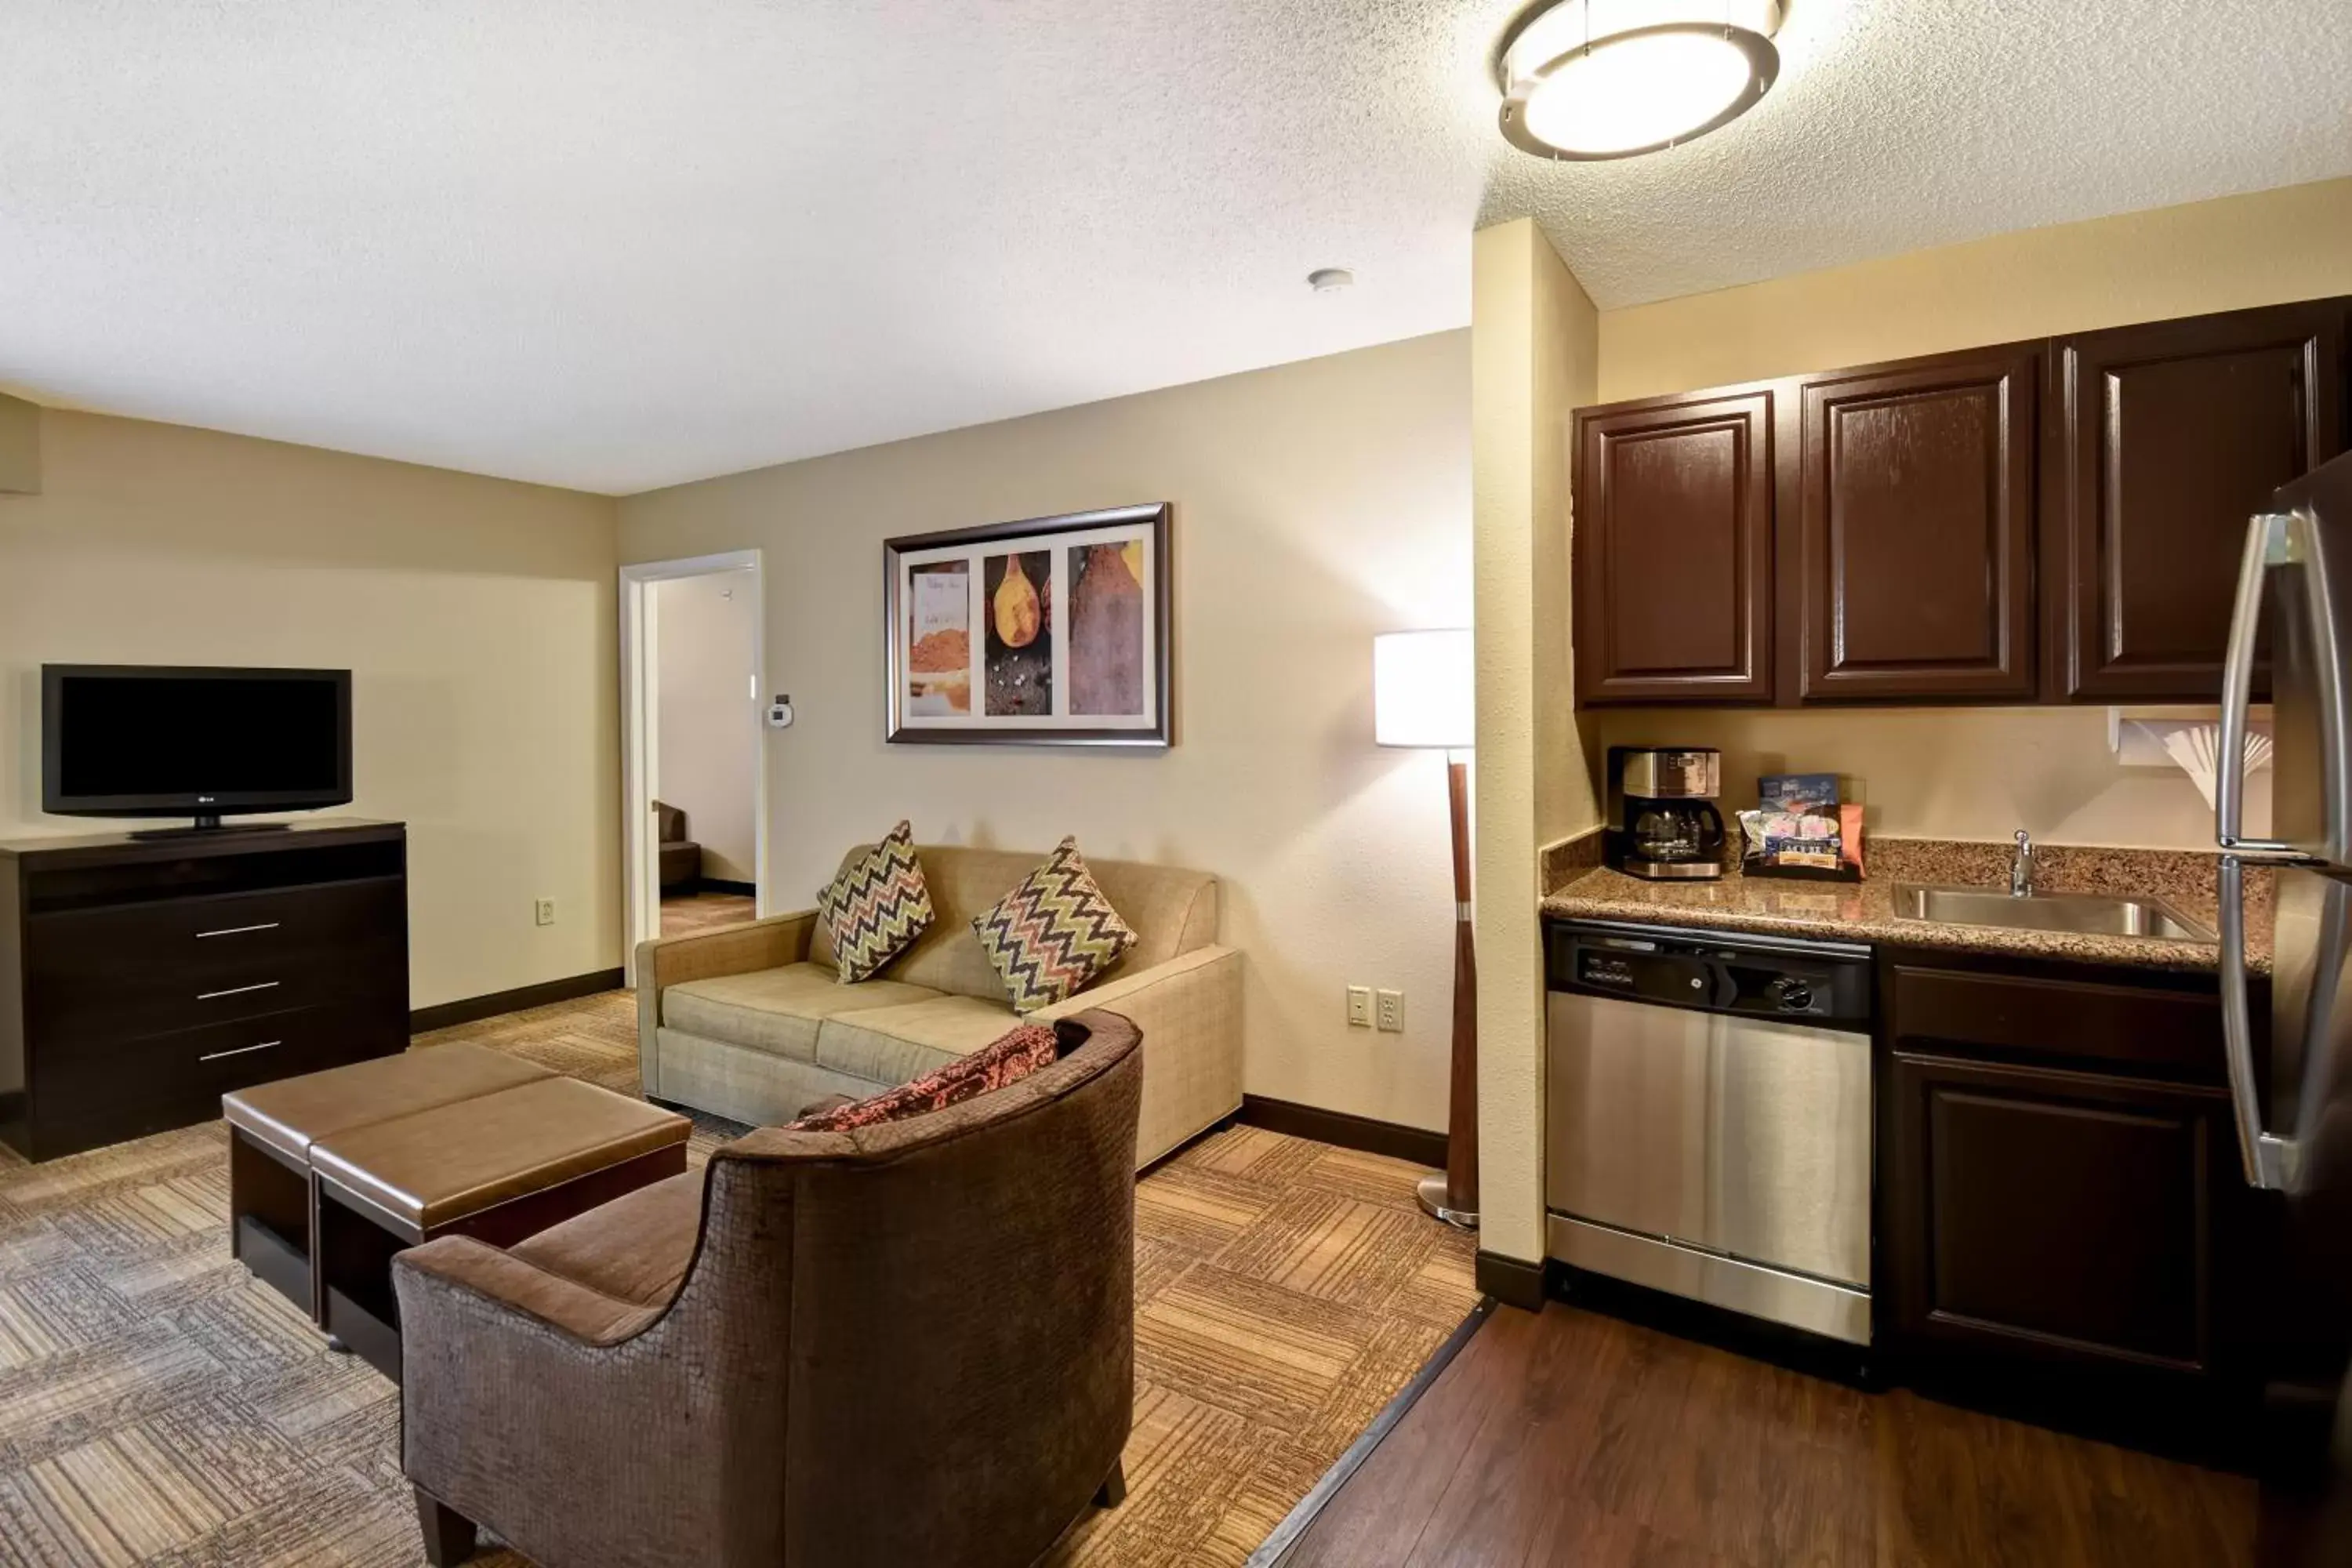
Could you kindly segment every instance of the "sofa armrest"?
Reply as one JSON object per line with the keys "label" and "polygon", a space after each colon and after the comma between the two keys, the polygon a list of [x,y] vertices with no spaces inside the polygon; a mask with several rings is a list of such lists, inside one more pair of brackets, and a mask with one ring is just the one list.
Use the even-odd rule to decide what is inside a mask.
{"label": "sofa armrest", "polygon": [[1211,944],[1136,973],[1125,973],[1030,1016],[1028,1021],[1049,1022],[1094,1009],[1118,1014],[1139,1026],[1146,1062],[1138,1144],[1139,1168],[1239,1110],[1243,1096],[1242,1007],[1242,953],[1231,947]]}
{"label": "sofa armrest", "polygon": [[649,940],[637,945],[635,961],[640,1044],[641,1083],[647,1097],[661,1098],[658,1061],[659,997],[666,987],[691,980],[756,972],[807,960],[818,913],[813,910],[774,916],[684,936]]}

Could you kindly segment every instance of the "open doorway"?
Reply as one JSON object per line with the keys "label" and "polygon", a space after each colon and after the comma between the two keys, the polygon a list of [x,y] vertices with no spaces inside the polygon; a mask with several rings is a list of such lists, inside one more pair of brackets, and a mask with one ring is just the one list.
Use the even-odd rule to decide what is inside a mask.
{"label": "open doorway", "polygon": [[759,552],[625,566],[621,575],[625,698],[625,808],[627,830],[629,949],[644,939],[683,934],[751,919],[761,910],[767,860],[761,658],[763,591]]}

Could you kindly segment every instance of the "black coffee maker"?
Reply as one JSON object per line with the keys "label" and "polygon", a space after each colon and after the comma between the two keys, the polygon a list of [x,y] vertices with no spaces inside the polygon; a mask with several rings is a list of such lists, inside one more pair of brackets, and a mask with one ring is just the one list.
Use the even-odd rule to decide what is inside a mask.
{"label": "black coffee maker", "polygon": [[1603,847],[1606,864],[1626,874],[1651,879],[1703,879],[1721,877],[1725,837],[1722,819],[1713,802],[1720,788],[1720,754],[1716,749],[1611,747],[1607,753],[1607,819]]}

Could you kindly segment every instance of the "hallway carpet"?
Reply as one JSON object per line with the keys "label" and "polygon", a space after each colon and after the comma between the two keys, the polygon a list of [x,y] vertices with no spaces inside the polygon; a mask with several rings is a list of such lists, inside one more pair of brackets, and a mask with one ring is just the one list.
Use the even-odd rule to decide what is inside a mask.
{"label": "hallway carpet", "polygon": [[[226,1132],[217,1121],[33,1167],[0,1151],[0,1564],[415,1564],[423,1560],[407,1488],[398,1472],[398,1390],[356,1359],[330,1352],[307,1320],[227,1257]],[[1209,1138],[1150,1174],[1138,1187],[1138,1387],[1124,1506],[1083,1519],[1048,1561],[1074,1565],[1240,1564],[1430,1355],[1475,1302],[1470,1240],[1420,1216],[1412,1201],[1416,1167],[1244,1127]],[[634,1000],[615,992],[418,1037],[418,1047],[467,1038],[629,1093],[636,1085]],[[697,1164],[739,1129],[715,1120],[698,1123],[690,1153]],[[513,1553],[485,1552],[485,1563],[520,1564]]]}

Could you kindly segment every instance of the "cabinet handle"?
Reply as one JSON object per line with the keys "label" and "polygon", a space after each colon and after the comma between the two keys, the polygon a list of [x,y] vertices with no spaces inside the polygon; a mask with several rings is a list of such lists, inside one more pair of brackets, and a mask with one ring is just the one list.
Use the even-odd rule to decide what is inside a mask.
{"label": "cabinet handle", "polygon": [[279,986],[281,982],[271,981],[198,994],[196,1000],[209,1000],[268,990]]}
{"label": "cabinet handle", "polygon": [[273,1040],[255,1045],[204,1054],[197,1058],[200,1063],[274,1048],[283,1044],[282,1040]]}
{"label": "cabinet handle", "polygon": [[260,932],[280,929],[282,922],[272,921],[197,932],[195,937],[200,940],[212,938]]}

